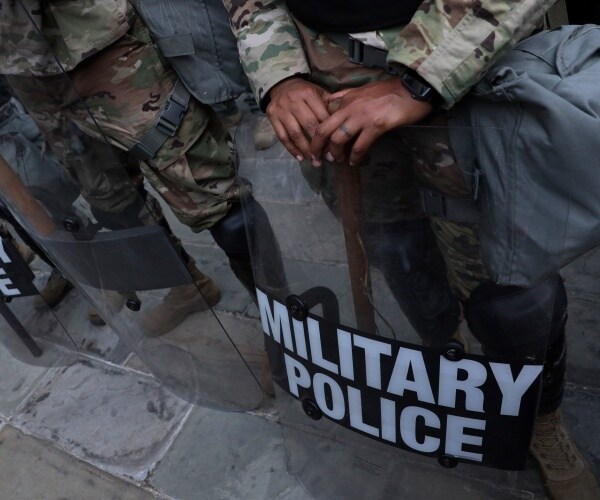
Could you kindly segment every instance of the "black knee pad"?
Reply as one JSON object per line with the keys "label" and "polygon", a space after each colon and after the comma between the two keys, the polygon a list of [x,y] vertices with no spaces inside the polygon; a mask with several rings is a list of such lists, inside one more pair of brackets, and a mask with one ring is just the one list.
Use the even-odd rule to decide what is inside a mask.
{"label": "black knee pad", "polygon": [[566,292],[560,276],[555,275],[531,287],[500,286],[490,282],[479,285],[464,304],[464,311],[466,319],[473,334],[481,343],[486,354],[533,360],[545,357],[546,347],[555,343],[562,333],[566,319],[567,303]]}
{"label": "black knee pad", "polygon": [[[209,230],[220,248],[224,250],[229,258],[231,267],[237,277],[254,297],[256,284],[253,277],[260,286],[282,298],[287,296],[287,281],[278,243],[272,230],[268,216],[260,204],[249,194],[244,199],[244,209],[243,214],[240,204],[234,204],[228,213]],[[245,219],[249,229],[248,235],[246,232]],[[260,239],[260,245],[256,244]],[[251,260],[255,262],[253,266]]]}
{"label": "black knee pad", "polygon": [[218,245],[229,257],[238,260],[244,260],[249,259],[250,255],[249,246],[247,240],[243,213],[240,204],[234,204],[226,215],[210,228],[210,232]]}
{"label": "black knee pad", "polygon": [[566,349],[565,328],[567,317],[567,295],[561,278],[557,275],[529,288],[499,286],[491,283],[483,284],[474,291],[468,301],[464,302],[464,312],[472,332],[481,343],[485,354],[512,357],[516,359],[539,360],[543,359],[542,389],[539,410],[540,414],[549,413],[556,410],[560,405],[564,391],[566,366]]}

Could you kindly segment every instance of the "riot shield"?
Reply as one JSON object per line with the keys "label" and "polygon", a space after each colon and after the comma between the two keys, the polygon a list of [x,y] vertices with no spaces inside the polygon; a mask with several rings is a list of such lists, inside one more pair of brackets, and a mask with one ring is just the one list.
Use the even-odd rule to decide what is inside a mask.
{"label": "riot shield", "polygon": [[[11,357],[28,365],[53,366],[57,364],[68,363],[71,357],[67,353],[77,349],[69,333],[57,319],[47,305],[41,300],[38,292],[41,282],[30,267],[28,262],[22,254],[24,247],[7,228],[3,227],[0,233],[0,320],[3,326],[0,330],[0,341],[3,347]],[[0,202],[0,218],[5,222],[11,222],[16,225],[9,213]],[[67,347],[67,351],[56,349],[56,345]],[[14,226],[10,226],[14,233]]]}
{"label": "riot shield", "polygon": [[[170,390],[190,402],[222,409],[245,410],[257,407],[264,394],[252,370],[260,370],[263,349],[258,322],[254,337],[236,331],[234,340],[222,325],[223,314],[211,308],[221,298],[218,286],[206,276],[186,251],[183,243],[173,234],[158,202],[159,194],[152,194],[141,173],[138,160],[124,150],[117,134],[127,136],[128,130],[111,130],[111,118],[91,111],[89,105],[99,93],[111,90],[94,88],[94,82],[88,79],[84,98],[71,80],[82,73],[65,72],[61,60],[65,47],[46,38],[47,33],[17,1],[15,15],[43,57],[30,61],[33,66],[23,68],[8,77],[13,92],[37,123],[45,137],[48,149],[53,151],[71,182],[77,186],[75,200],[66,196],[50,183],[32,189],[2,161],[0,193],[9,211],[67,278],[78,287],[106,322],[139,357],[150,371]],[[87,67],[102,72],[102,65],[94,58],[86,60]]]}
{"label": "riot shield", "polygon": [[[315,498],[520,498],[542,492],[541,482],[527,456],[542,389],[542,375],[549,334],[556,320],[555,305],[565,297],[557,277],[550,277],[520,307],[531,312],[526,327],[513,322],[514,333],[500,349],[493,336],[501,333],[495,324],[482,322],[471,306],[469,324],[477,326],[478,336],[473,336],[464,320],[458,291],[449,289],[448,259],[464,259],[463,278],[486,281],[468,255],[468,232],[460,233],[461,225],[445,225],[443,221],[460,215],[472,225],[477,215],[466,191],[457,206],[446,206],[446,198],[434,189],[421,190],[414,177],[416,171],[424,184],[443,177],[451,187],[463,179],[460,170],[452,172],[446,127],[411,127],[383,138],[381,151],[375,150],[360,167],[329,163],[317,169],[297,162],[280,144],[260,153],[253,148],[251,126],[241,127],[235,135],[240,177],[252,185],[253,195],[267,212],[283,257],[289,290],[279,294],[263,283],[260,276],[268,267],[257,226],[248,227],[256,258],[259,307],[287,449],[289,469]],[[457,255],[443,231],[462,244],[464,255]],[[428,219],[422,215],[421,204],[430,206]]]}
{"label": "riot shield", "polygon": [[[37,292],[45,286],[48,264],[46,257],[8,209],[0,198],[0,315],[3,326],[0,330],[0,341],[10,357],[29,365],[52,366],[58,363],[68,363],[71,358],[70,353],[76,352],[76,346],[68,331]],[[6,100],[9,96],[4,94],[3,103],[0,107],[0,159],[5,177],[9,165],[13,170],[8,175],[16,175],[42,198],[46,195],[41,186],[51,186],[67,198],[76,198],[74,186],[60,172],[58,165],[42,152],[39,132],[33,122],[24,112],[21,106],[14,100]]]}

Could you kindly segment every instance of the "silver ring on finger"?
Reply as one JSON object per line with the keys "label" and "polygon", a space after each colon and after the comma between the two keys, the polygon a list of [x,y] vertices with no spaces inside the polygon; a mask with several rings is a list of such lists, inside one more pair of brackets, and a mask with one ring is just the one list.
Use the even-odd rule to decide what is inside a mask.
{"label": "silver ring on finger", "polygon": [[352,134],[345,124],[342,124],[339,128],[339,130],[343,132],[348,138],[352,138]]}

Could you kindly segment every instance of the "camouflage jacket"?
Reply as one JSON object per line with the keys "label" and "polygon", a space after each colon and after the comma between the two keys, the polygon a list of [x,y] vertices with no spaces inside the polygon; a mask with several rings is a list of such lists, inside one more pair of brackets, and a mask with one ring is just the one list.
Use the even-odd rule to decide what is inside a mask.
{"label": "camouflage jacket", "polygon": [[[485,71],[498,56],[534,30],[555,0],[425,0],[408,25],[376,32],[388,51],[388,64],[409,67],[416,71],[440,93],[448,108],[458,102],[483,75]],[[228,10],[233,31],[237,38],[241,59],[259,102],[264,106],[264,98],[276,83],[295,74],[310,74],[310,69],[294,21],[283,0],[223,0]]]}
{"label": "camouflage jacket", "polygon": [[[10,75],[48,76],[57,74],[62,72],[61,68],[68,71],[76,67],[79,63],[121,38],[130,28],[135,18],[134,11],[126,0],[0,0],[0,73]],[[32,26],[40,27],[41,32],[34,32]]]}

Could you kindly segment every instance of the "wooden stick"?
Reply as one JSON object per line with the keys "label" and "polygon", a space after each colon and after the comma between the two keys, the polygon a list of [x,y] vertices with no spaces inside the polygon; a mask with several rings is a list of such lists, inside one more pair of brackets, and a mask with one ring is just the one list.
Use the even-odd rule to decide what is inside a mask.
{"label": "wooden stick", "polygon": [[364,213],[362,199],[362,189],[359,169],[346,164],[336,164],[335,168],[341,220],[344,232],[356,321],[358,329],[365,332],[375,334],[375,320],[372,296],[371,278],[365,248],[363,243]]}
{"label": "wooden stick", "polygon": [[25,224],[33,229],[39,236],[48,236],[55,232],[55,225],[52,219],[36,199],[34,198],[18,176],[8,164],[2,156],[0,156],[0,196],[8,206],[14,209]]}

